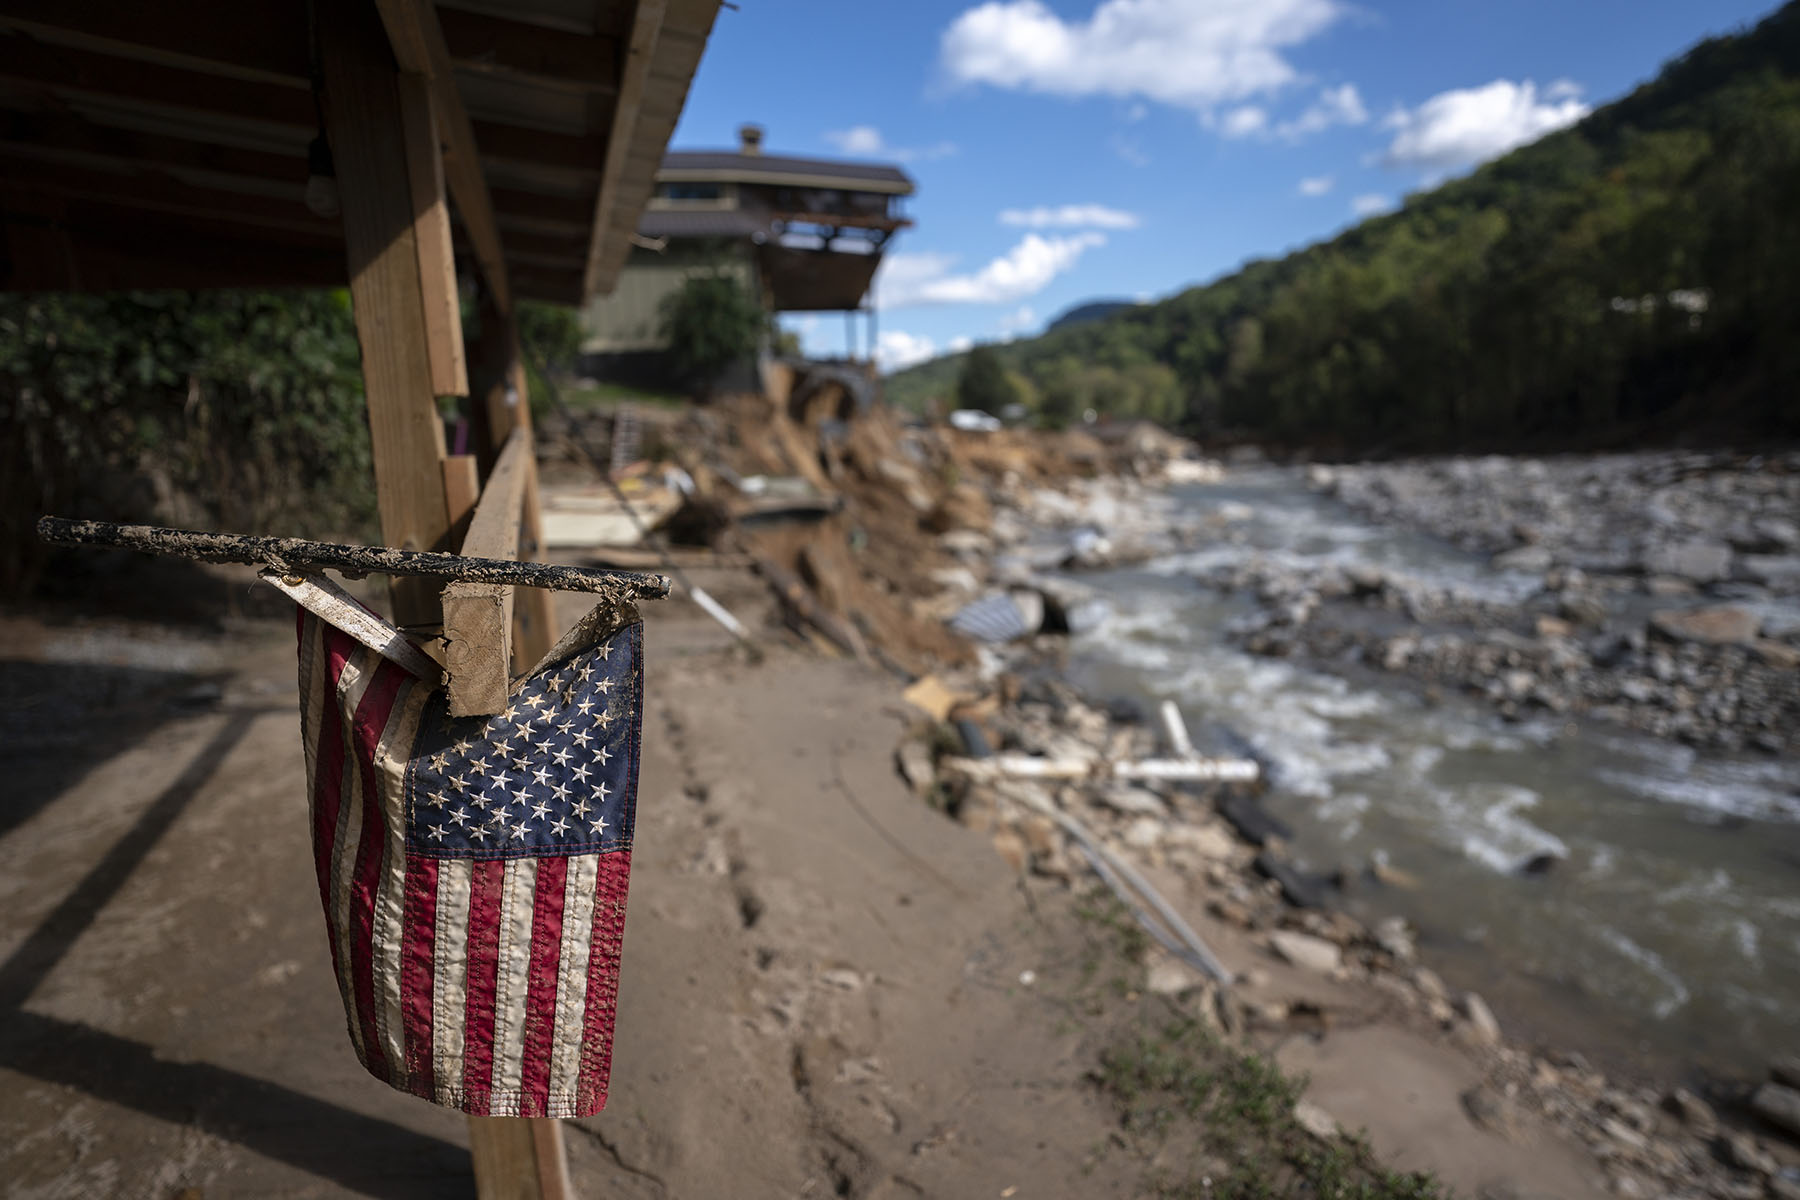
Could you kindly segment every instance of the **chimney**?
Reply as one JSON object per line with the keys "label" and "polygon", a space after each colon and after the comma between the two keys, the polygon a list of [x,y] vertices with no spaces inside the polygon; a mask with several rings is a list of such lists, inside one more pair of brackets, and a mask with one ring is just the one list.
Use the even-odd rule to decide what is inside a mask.
{"label": "chimney", "polygon": [[762,126],[752,123],[747,123],[739,127],[740,147],[741,154],[748,156],[760,155],[764,132]]}

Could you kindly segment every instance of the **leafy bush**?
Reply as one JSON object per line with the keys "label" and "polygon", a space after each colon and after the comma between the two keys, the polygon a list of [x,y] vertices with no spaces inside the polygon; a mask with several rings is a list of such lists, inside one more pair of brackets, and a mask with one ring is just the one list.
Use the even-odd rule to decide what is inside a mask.
{"label": "leafy bush", "polygon": [[159,519],[256,532],[364,532],[374,512],[371,461],[356,342],[347,292],[219,292],[142,292],[101,295],[0,295],[0,594],[17,595],[30,588],[43,557],[32,527],[42,513],[121,519]]}
{"label": "leafy bush", "polygon": [[661,309],[664,336],[670,344],[670,354],[676,372],[700,394],[708,392],[727,367],[754,354],[763,335],[767,317],[739,280],[724,274],[703,274],[690,277],[681,288],[666,298]]}

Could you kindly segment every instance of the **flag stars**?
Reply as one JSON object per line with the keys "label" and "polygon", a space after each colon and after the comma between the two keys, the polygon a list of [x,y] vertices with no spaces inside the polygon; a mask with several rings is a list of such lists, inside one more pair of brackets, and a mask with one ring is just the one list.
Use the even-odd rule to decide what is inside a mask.
{"label": "flag stars", "polygon": [[578,765],[571,774],[573,778],[585,783],[588,778],[590,773],[585,765]]}
{"label": "flag stars", "polygon": [[589,822],[590,830],[597,834],[604,833],[608,823],[603,817],[597,816],[593,821]]}
{"label": "flag stars", "polygon": [[592,740],[585,731],[577,731],[571,740],[585,748],[588,742]]}
{"label": "flag stars", "polygon": [[448,833],[446,826],[440,824],[431,826],[430,831],[431,835],[435,840],[440,842],[444,841]]}
{"label": "flag stars", "polygon": [[452,823],[459,827],[465,825],[469,819],[468,813],[466,808],[459,808],[452,813],[450,819]]}
{"label": "flag stars", "polygon": [[548,804],[541,801],[531,806],[534,816],[541,820],[546,819],[548,815]]}
{"label": "flag stars", "polygon": [[540,785],[549,786],[549,777],[550,773],[547,768],[541,768],[532,772],[534,780]]}
{"label": "flag stars", "polygon": [[599,764],[604,765],[610,761],[611,753],[609,750],[603,743],[593,757]]}
{"label": "flag stars", "polygon": [[570,826],[566,820],[560,816],[550,827],[555,834],[559,837],[563,836],[569,830]]}
{"label": "flag stars", "polygon": [[529,825],[522,820],[512,826],[512,839],[522,841],[530,830]]}

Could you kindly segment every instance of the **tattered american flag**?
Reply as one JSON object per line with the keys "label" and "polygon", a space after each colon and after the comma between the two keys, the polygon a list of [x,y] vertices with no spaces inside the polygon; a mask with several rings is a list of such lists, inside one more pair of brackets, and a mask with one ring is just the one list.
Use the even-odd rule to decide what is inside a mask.
{"label": "tattered american flag", "polygon": [[549,664],[514,688],[507,711],[491,717],[450,719],[445,694],[303,609],[299,621],[302,718],[317,872],[333,961],[356,1053],[370,1072],[395,1088],[474,1115],[582,1117],[602,1109],[606,1099],[635,809],[642,691],[642,625],[633,621]]}

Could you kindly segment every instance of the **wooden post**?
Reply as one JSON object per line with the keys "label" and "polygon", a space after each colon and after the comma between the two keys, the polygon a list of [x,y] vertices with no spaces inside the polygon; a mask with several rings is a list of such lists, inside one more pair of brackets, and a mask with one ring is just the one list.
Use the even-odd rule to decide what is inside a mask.
{"label": "wooden post", "polygon": [[[455,716],[492,714],[505,709],[509,689],[515,589],[507,585],[462,582],[450,584],[443,593],[445,648],[450,713]],[[515,559],[520,549],[519,531],[525,494],[526,473],[531,450],[528,429],[515,429],[508,439],[476,504],[462,551],[463,555]]]}
{"label": "wooden post", "polygon": [[[389,546],[421,550],[446,549],[450,527],[442,463],[445,448],[433,383],[431,328],[422,281],[428,271],[441,273],[441,264],[421,255],[420,228],[441,217],[448,240],[447,213],[440,202],[429,214],[419,214],[410,163],[425,151],[408,143],[421,135],[419,123],[405,120],[399,76],[381,24],[373,8],[351,0],[319,0],[318,13],[327,130],[334,157],[346,241],[354,316],[361,348],[383,538]],[[390,586],[397,625],[435,625],[442,619],[437,589],[425,580],[394,579]]]}
{"label": "wooden post", "polygon": [[567,1168],[561,1122],[551,1118],[494,1118],[470,1117],[468,1122],[479,1200],[568,1200],[574,1195]]}

